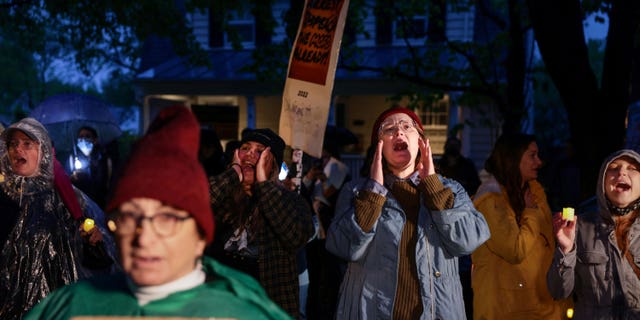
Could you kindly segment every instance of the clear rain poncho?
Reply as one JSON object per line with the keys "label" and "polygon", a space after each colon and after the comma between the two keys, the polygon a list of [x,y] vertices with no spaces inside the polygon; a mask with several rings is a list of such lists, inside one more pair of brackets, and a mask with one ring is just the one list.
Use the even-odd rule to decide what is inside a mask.
{"label": "clear rain poncho", "polygon": [[[53,290],[64,285],[90,276],[95,272],[107,272],[112,268],[96,262],[101,256],[113,262],[115,249],[112,239],[104,227],[104,215],[100,209],[80,191],[74,189],[83,212],[86,216],[94,219],[102,232],[104,241],[98,245],[98,254],[81,238],[79,228],[81,221],[74,219],[54,187],[54,157],[51,141],[45,127],[32,118],[26,118],[10,126],[0,137],[0,171],[4,176],[4,181],[0,185],[0,211],[4,216],[1,222],[5,224],[0,230],[5,234],[0,234],[0,319],[21,319],[24,314]],[[33,176],[20,176],[13,173],[7,153],[7,139],[10,132],[18,129],[39,143],[39,171]]]}

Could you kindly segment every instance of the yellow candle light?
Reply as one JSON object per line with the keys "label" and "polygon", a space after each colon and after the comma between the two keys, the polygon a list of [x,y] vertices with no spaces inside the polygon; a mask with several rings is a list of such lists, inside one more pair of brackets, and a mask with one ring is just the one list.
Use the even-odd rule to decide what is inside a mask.
{"label": "yellow candle light", "polygon": [[570,207],[564,207],[562,213],[562,217],[564,220],[573,221],[575,216],[575,212],[574,208]]}
{"label": "yellow candle light", "polygon": [[83,223],[82,227],[84,231],[88,232],[95,227],[95,222],[93,219],[87,218]]}

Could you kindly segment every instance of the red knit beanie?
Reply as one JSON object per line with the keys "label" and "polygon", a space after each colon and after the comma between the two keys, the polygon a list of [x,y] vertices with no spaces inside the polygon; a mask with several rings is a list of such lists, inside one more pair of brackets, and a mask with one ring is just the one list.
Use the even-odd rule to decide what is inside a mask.
{"label": "red knit beanie", "polygon": [[119,178],[113,196],[106,209],[110,212],[117,209],[123,203],[133,198],[142,197],[156,199],[167,205],[189,212],[203,231],[208,242],[213,241],[214,227],[214,220],[210,202],[209,185],[205,172],[198,159],[200,128],[198,121],[189,109],[183,106],[172,106],[162,110],[151,124],[147,132],[135,145],[130,157]]}
{"label": "red knit beanie", "polygon": [[404,113],[410,117],[414,120],[421,130],[424,130],[420,119],[412,110],[405,107],[399,106],[394,106],[382,112],[375,122],[372,130],[371,139],[371,145],[375,144],[378,140],[379,129],[383,121],[390,116],[394,114],[400,113]]}

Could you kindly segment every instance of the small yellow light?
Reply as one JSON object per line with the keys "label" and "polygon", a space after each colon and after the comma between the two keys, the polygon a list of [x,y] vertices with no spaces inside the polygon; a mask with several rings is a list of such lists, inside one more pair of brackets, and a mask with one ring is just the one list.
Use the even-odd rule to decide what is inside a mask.
{"label": "small yellow light", "polygon": [[115,232],[117,229],[116,223],[112,220],[108,220],[107,225],[109,229],[111,232]]}
{"label": "small yellow light", "polygon": [[572,319],[574,314],[574,309],[572,308],[568,308],[566,312],[567,318]]}
{"label": "small yellow light", "polygon": [[89,218],[86,218],[82,226],[84,231],[87,232],[94,228],[95,224],[94,220]]}
{"label": "small yellow light", "polygon": [[573,221],[575,216],[575,212],[574,208],[570,207],[564,207],[562,213],[562,218],[565,220],[569,221]]}

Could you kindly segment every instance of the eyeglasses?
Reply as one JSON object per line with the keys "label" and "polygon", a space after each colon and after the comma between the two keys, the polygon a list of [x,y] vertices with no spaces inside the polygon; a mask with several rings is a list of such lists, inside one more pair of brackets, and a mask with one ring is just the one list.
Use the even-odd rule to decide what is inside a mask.
{"label": "eyeglasses", "polygon": [[121,212],[109,221],[108,225],[111,231],[123,236],[131,235],[140,227],[142,226],[142,221],[148,220],[155,233],[162,237],[168,237],[174,235],[178,230],[182,222],[193,217],[189,216],[183,217],[167,213],[163,213],[148,217],[140,215],[136,215],[130,212]]}
{"label": "eyeglasses", "polygon": [[396,132],[401,131],[406,134],[418,131],[417,130],[413,121],[411,122],[404,121],[394,122],[388,121],[390,122],[383,122],[380,127],[379,132],[380,135],[389,136],[393,136]]}
{"label": "eyeglasses", "polygon": [[19,146],[22,150],[27,151],[32,150],[36,148],[39,144],[37,142],[30,140],[23,140],[15,139],[9,141],[8,146],[9,150],[16,150]]}

